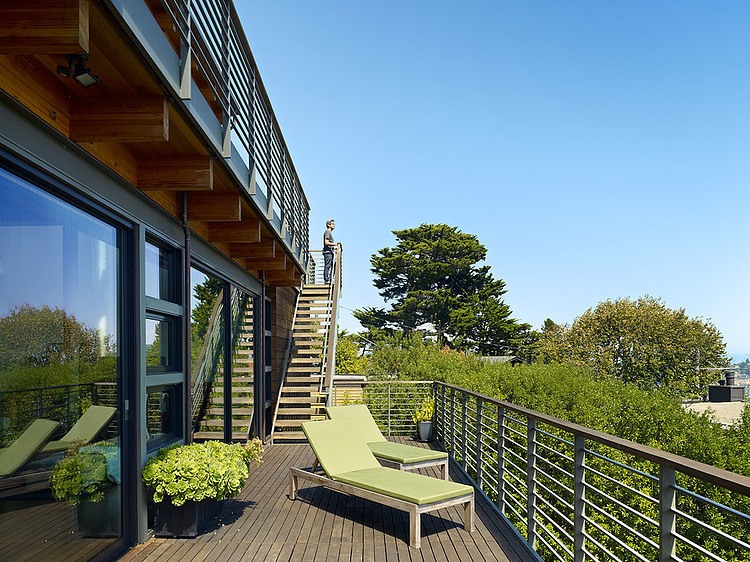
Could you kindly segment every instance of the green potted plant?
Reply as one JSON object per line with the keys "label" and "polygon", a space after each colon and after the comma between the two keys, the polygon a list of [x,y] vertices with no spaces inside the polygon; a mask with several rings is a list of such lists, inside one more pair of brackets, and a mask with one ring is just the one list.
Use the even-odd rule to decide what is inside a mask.
{"label": "green potted plant", "polygon": [[102,442],[84,447],[77,443],[67,450],[63,458],[53,466],[50,472],[50,487],[54,497],[77,507],[78,530],[83,536],[96,537],[110,537],[119,535],[118,521],[119,517],[119,472],[119,450],[116,444],[108,442]]}
{"label": "green potted plant", "polygon": [[195,537],[204,529],[207,523],[219,513],[224,499],[237,496],[243,488],[249,474],[249,468],[252,462],[261,462],[263,449],[260,439],[253,439],[244,445],[210,441],[198,444],[176,445],[162,449],[143,466],[142,480],[153,492],[153,498],[156,507],[154,529],[156,536],[177,537]]}
{"label": "green potted plant", "polygon": [[420,407],[415,410],[413,418],[418,427],[418,432],[421,440],[428,441],[430,437],[432,429],[432,422],[435,410],[435,401],[431,398],[425,398]]}

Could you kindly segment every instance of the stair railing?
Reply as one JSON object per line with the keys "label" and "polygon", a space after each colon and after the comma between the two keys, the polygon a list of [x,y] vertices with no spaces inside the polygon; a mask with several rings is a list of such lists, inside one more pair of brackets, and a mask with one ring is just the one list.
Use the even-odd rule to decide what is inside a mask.
{"label": "stair railing", "polygon": [[222,323],[218,321],[223,310],[223,288],[218,294],[210,317],[207,330],[195,368],[192,372],[191,377],[192,381],[191,386],[192,405],[191,412],[193,424],[197,423],[200,412],[205,400],[210,386],[213,381],[213,376],[220,354],[222,335]]}
{"label": "stair railing", "polygon": [[325,373],[321,380],[321,392],[326,392],[326,403],[330,406],[331,389],[333,385],[333,378],[335,374],[335,356],[337,336],[337,321],[338,301],[342,284],[342,251],[340,247],[334,254],[335,258],[332,281],[329,291],[328,327],[324,341]]}
{"label": "stair railing", "polygon": [[277,419],[281,398],[282,391],[286,382],[294,339],[294,333],[296,325],[297,314],[302,291],[302,286],[300,286],[295,303],[294,314],[289,341],[286,348],[283,362],[282,379],[280,384],[271,426],[271,438],[273,435]]}

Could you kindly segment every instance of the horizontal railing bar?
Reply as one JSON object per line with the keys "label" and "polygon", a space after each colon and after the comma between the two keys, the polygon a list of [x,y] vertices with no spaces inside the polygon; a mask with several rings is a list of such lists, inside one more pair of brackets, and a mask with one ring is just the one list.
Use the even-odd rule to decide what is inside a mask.
{"label": "horizontal railing bar", "polygon": [[566,421],[549,415],[470,391],[445,383],[440,383],[448,390],[453,389],[481,399],[485,402],[501,406],[507,411],[514,412],[539,421],[557,428],[583,437],[610,447],[686,474],[746,495],[750,495],[750,477],[738,474],[674,454],[643,445],[593,429]]}
{"label": "horizontal railing bar", "polygon": [[[521,522],[525,521],[526,517],[525,513],[523,514],[518,511],[511,503],[506,501],[504,504],[504,507],[512,512]],[[512,496],[509,498],[514,500],[516,504],[520,506],[520,509],[523,509],[523,506],[516,500]]]}
{"label": "horizontal railing bar", "polygon": [[553,468],[572,480],[574,478],[573,474],[569,472],[560,466],[553,463],[548,459],[538,454],[534,456],[536,460],[541,462],[548,466]]}
{"label": "horizontal railing bar", "polygon": [[[573,511],[573,504],[568,500],[559,495],[559,494],[547,486],[541,481],[539,479],[535,479],[535,484],[545,490],[550,495],[559,502],[564,504],[564,506]],[[562,490],[571,494],[571,490],[567,489]]]}
{"label": "horizontal railing bar", "polygon": [[568,456],[561,452],[556,450],[537,440],[536,442],[537,446],[547,451],[560,458],[570,462],[573,465],[573,458]]}
{"label": "horizontal railing bar", "polygon": [[536,527],[543,529],[552,536],[557,543],[569,554],[572,555],[572,553],[562,542],[559,537],[556,537],[550,530],[546,528],[546,524],[548,524],[555,528],[561,535],[570,542],[573,542],[573,538],[566,529],[563,528],[562,525],[549,516],[545,511],[537,510],[536,514],[545,520],[536,519],[537,523],[542,523],[541,527]]}
{"label": "horizontal railing bar", "polygon": [[745,549],[750,550],[750,544],[747,543],[705,522],[695,518],[688,514],[676,508],[674,511],[676,515],[680,516],[698,526],[732,543]]}
{"label": "horizontal railing bar", "polygon": [[605,500],[614,503],[620,507],[639,517],[644,521],[658,528],[658,521],[652,519],[645,514],[627,505],[596,487],[588,483],[584,483],[586,490],[594,492]]}
{"label": "horizontal railing bar", "polygon": [[574,445],[574,443],[562,437],[546,431],[542,429],[537,428],[537,434],[549,437],[556,441],[560,442],[569,446],[572,448]]}
{"label": "horizontal railing bar", "polygon": [[[617,544],[625,549],[638,559],[644,562],[650,562],[648,558],[645,557],[607,530],[601,526],[595,521],[588,517],[584,516],[585,521],[590,524],[611,540],[617,543]],[[598,544],[588,533],[587,537],[598,546],[607,552],[618,560],[621,560],[606,549],[604,549],[602,545]]]}
{"label": "horizontal railing bar", "polygon": [[[538,533],[536,538],[540,541],[547,547],[548,551],[552,553],[558,561],[559,560],[564,560],[563,557],[540,535]],[[541,528],[546,530],[546,528],[542,526]],[[552,536],[551,533],[550,536]]]}
{"label": "horizontal railing bar", "polygon": [[633,473],[658,483],[658,477],[634,467],[615,460],[607,456],[587,448],[585,452],[589,455],[604,461],[608,464],[620,467]]}
{"label": "horizontal railing bar", "polygon": [[[542,494],[537,494],[536,499],[540,501],[546,505],[549,509],[563,519],[570,520],[570,515],[561,512],[549,501]],[[573,509],[573,506],[567,504],[567,502],[561,501],[572,513]],[[546,513],[542,510],[539,510],[538,513]],[[541,485],[538,482],[537,485]]]}
{"label": "horizontal railing bar", "polygon": [[591,472],[598,476],[619,487],[619,488],[627,490],[645,500],[657,505],[659,500],[620,481],[588,465],[584,465],[584,467],[587,472]]}
{"label": "horizontal railing bar", "polygon": [[674,534],[675,538],[681,541],[685,544],[697,550],[712,560],[716,562],[728,562],[723,558],[718,556],[710,551],[687,538],[676,532]]}
{"label": "horizontal railing bar", "polygon": [[746,514],[743,512],[738,511],[730,507],[717,502],[691,491],[677,485],[673,485],[674,489],[705,504],[706,504],[743,519],[750,522],[750,514]]}
{"label": "horizontal railing bar", "polygon": [[[644,535],[642,533],[626,524],[618,518],[606,511],[600,506],[585,499],[584,500],[585,505],[592,508],[594,510],[610,521],[616,523],[618,527],[627,531],[638,538],[642,540],[652,547],[658,550],[658,545],[655,541]],[[658,529],[658,525],[656,525],[654,529]]]}

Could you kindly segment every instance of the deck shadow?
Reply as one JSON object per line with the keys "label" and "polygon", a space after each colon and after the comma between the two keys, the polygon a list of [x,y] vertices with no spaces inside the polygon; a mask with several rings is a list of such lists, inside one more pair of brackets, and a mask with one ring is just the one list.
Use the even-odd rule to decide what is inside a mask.
{"label": "deck shadow", "polygon": [[[321,486],[313,486],[298,489],[297,499],[307,503],[317,509],[347,520],[377,532],[389,535],[399,540],[405,540],[408,544],[409,530],[409,517],[407,512],[369,500],[346,494]],[[450,529],[464,529],[462,522],[457,522],[449,517],[426,513],[421,515],[422,528],[421,533],[423,539],[431,535],[440,533]]]}

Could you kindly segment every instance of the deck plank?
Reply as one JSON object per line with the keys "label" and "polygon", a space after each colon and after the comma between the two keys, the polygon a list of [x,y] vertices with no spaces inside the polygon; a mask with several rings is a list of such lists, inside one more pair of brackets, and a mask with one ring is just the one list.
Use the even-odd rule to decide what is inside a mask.
{"label": "deck plank", "polygon": [[[408,546],[409,523],[407,513],[317,486],[302,487],[296,501],[288,499],[289,467],[310,467],[315,457],[307,444],[276,444],[267,447],[263,463],[252,468],[248,484],[239,497],[226,502],[217,524],[196,539],[175,539],[155,538],[130,550],[120,559],[125,562],[173,562],[177,561],[234,562],[277,560],[308,562],[351,561],[381,562],[388,561],[449,561],[524,562],[530,559],[526,546],[496,514],[483,498],[476,496],[475,533],[464,532],[461,507],[455,506],[422,516],[422,549],[415,549]],[[466,475],[452,462],[449,473],[451,480],[467,483]],[[423,474],[439,478],[439,472],[434,466],[419,470]],[[426,446],[406,438],[395,438],[404,443]]]}

